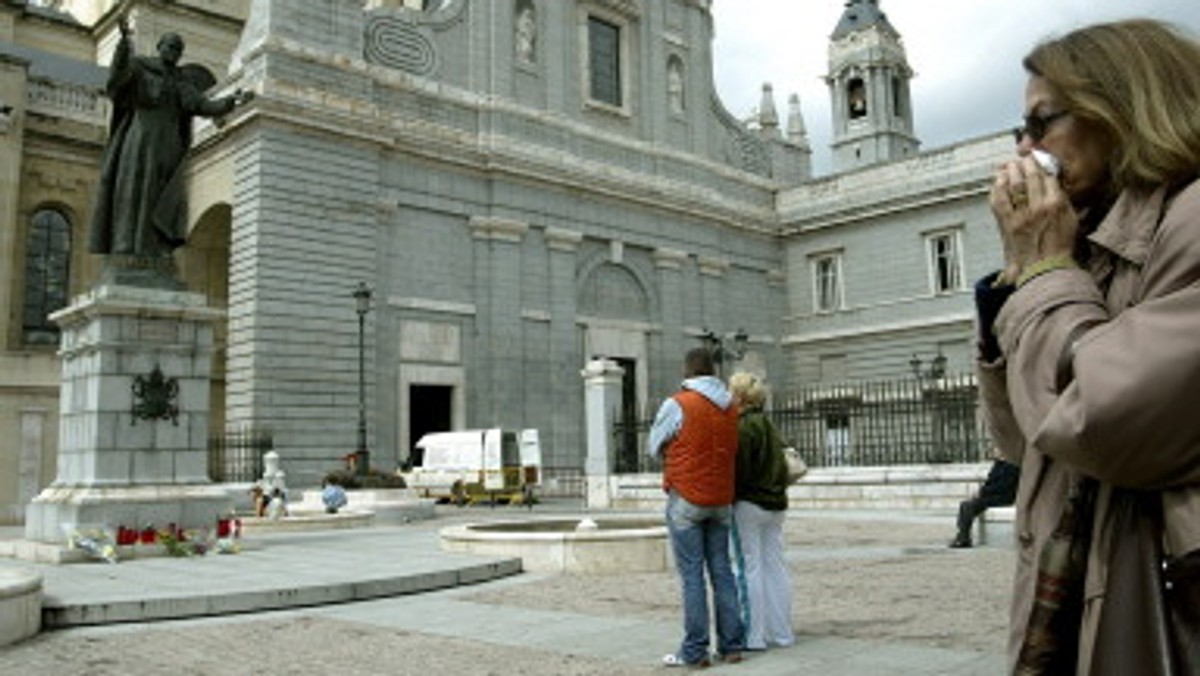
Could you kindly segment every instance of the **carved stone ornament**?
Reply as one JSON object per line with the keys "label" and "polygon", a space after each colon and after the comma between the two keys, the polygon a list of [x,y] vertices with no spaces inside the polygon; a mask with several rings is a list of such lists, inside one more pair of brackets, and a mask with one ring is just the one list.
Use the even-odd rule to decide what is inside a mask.
{"label": "carved stone ornament", "polygon": [[171,420],[177,427],[179,410],[176,401],[178,394],[178,382],[176,378],[166,378],[157,364],[149,376],[135,376],[131,387],[134,398],[131,410],[131,427],[138,419],[151,420]]}
{"label": "carved stone ornament", "polygon": [[591,4],[614,12],[630,20],[639,18],[642,13],[641,3],[637,0],[591,0]]}

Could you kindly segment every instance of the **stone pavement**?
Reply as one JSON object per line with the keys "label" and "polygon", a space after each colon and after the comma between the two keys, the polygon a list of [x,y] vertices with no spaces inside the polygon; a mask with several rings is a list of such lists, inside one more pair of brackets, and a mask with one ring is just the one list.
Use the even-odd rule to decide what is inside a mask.
{"label": "stone pavement", "polygon": [[[261,536],[258,544],[239,554],[191,559],[150,558],[111,564],[93,563],[55,566],[0,559],[0,566],[38,570],[44,577],[46,620],[50,625],[93,627],[44,633],[30,643],[81,633],[90,636],[171,628],[186,629],[154,638],[163,645],[173,633],[183,636],[217,627],[249,626],[256,621],[317,622],[311,628],[353,626],[389,632],[382,640],[396,641],[407,635],[428,637],[423,645],[434,651],[437,640],[453,640],[455,646],[490,646],[505,654],[536,653],[544,663],[550,655],[601,660],[595,671],[562,669],[480,671],[486,673],[565,674],[669,672],[655,664],[679,641],[679,624],[644,617],[507,607],[470,599],[481,587],[534,585],[545,576],[520,573],[516,560],[444,553],[438,549],[437,529],[455,521],[517,516],[512,510],[448,510],[443,518],[401,526]],[[891,642],[801,635],[795,647],[758,654],[738,665],[720,665],[709,672],[772,675],[818,673],[823,676],[902,675],[979,675],[1003,673],[1003,655]],[[17,674],[54,666],[38,662],[40,652],[17,646],[0,650],[0,672]],[[366,664],[345,673],[422,673],[411,658],[401,667],[376,670]],[[255,673],[232,664],[226,668],[185,673]],[[339,664],[311,663],[312,673],[327,673]],[[151,622],[165,617],[198,615],[209,619]],[[56,673],[111,673],[93,666]],[[195,666],[181,645],[179,659]],[[343,642],[327,630],[327,643]]]}

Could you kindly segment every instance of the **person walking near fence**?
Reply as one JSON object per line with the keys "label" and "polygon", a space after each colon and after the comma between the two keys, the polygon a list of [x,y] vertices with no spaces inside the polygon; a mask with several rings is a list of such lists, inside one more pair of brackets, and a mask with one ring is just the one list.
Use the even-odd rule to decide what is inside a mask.
{"label": "person walking near fence", "polygon": [[984,481],[975,496],[960,503],[957,524],[957,534],[950,544],[950,548],[971,548],[973,544],[971,533],[974,520],[989,508],[1012,505],[1015,500],[1020,470],[1017,466],[999,459],[995,459]]}
{"label": "person walking near fence", "polygon": [[791,645],[795,642],[791,619],[791,583],[785,556],[783,525],[788,505],[787,490],[789,474],[781,440],[777,430],[763,411],[767,390],[761,379],[751,373],[737,372],[730,379],[730,391],[739,410],[738,446],[735,481],[734,526],[735,567],[746,629],[746,648],[751,651]]}
{"label": "person walking near fence", "polygon": [[680,391],[662,403],[650,431],[648,453],[653,457],[663,456],[663,485],[667,494],[666,523],[681,584],[685,634],[679,650],[663,657],[664,665],[699,668],[711,665],[708,593],[705,577],[706,568],[712,593],[717,633],[717,660],[739,662],[745,645],[744,628],[739,615],[736,586],[728,556],[738,437],[738,411],[727,388],[714,375],[713,357],[707,348],[695,348],[685,356],[685,378]]}

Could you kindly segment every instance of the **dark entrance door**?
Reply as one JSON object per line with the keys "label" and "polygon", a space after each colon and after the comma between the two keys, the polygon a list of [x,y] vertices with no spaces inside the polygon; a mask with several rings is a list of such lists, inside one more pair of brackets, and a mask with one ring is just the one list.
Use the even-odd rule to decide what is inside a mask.
{"label": "dark entrance door", "polygon": [[415,445],[425,433],[451,431],[451,407],[453,387],[437,385],[410,385],[409,427],[410,431],[409,449],[411,454],[406,464],[408,469],[420,462],[419,451]]}
{"label": "dark entrance door", "polygon": [[617,437],[615,441],[616,454],[614,471],[620,473],[638,472],[638,462],[639,442],[636,370],[636,359],[615,357],[613,358],[624,371],[620,407],[616,423]]}

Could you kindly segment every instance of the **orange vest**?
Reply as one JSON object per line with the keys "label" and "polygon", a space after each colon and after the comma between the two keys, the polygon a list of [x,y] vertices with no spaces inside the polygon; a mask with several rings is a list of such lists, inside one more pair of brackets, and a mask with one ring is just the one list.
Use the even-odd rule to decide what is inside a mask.
{"label": "orange vest", "polygon": [[723,410],[697,391],[684,390],[673,397],[683,411],[683,422],[677,436],[666,446],[663,478],[664,490],[675,490],[690,503],[701,506],[719,506],[732,504],[735,490],[735,466],[738,438],[738,410],[734,404]]}

